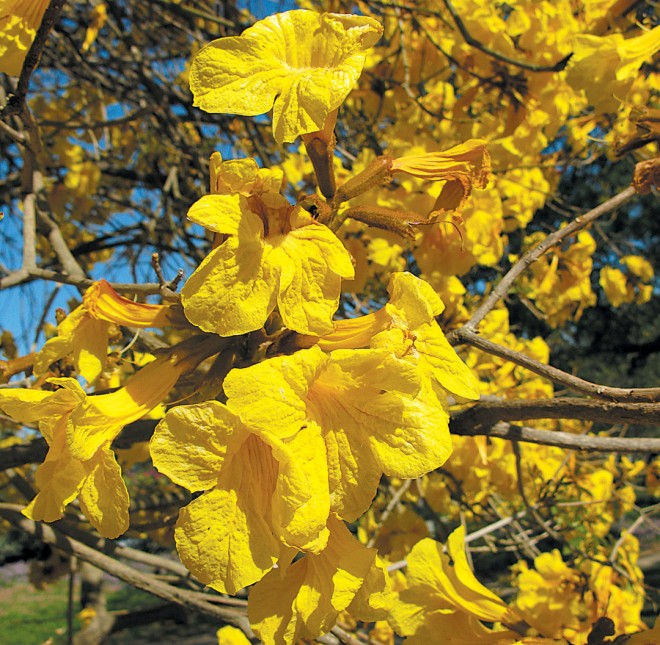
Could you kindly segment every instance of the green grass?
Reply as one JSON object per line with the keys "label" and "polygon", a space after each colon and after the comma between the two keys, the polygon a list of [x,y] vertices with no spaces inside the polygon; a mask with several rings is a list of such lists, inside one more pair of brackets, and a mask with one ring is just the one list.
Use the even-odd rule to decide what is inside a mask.
{"label": "green grass", "polygon": [[[67,640],[67,613],[68,579],[61,579],[41,591],[21,579],[9,584],[5,580],[0,587],[0,624],[2,628],[4,642],[13,645],[40,645],[52,637],[52,645],[63,645]],[[107,591],[107,605],[109,611],[144,608],[158,604],[159,600],[151,595],[129,587]],[[74,598],[74,632],[80,628],[80,622],[75,616],[80,609],[79,604],[78,584]],[[122,631],[122,638],[130,638],[132,630]],[[135,628],[142,632],[150,626]]]}
{"label": "green grass", "polygon": [[[60,580],[54,584],[41,591],[35,589],[27,582],[16,582],[10,586],[3,585],[0,591],[0,622],[4,636],[11,645],[40,645],[52,637],[54,645],[59,645],[66,642],[67,606],[67,598],[68,580]],[[76,619],[74,629],[79,629],[79,623]]]}
{"label": "green grass", "polygon": [[[67,612],[68,578],[61,579],[42,590],[36,590],[23,576],[12,580],[3,579],[0,570],[0,642],[10,645],[42,645],[48,641],[50,645],[65,645],[67,641]],[[135,644],[161,642],[174,642],[187,636],[202,635],[212,638],[218,626],[212,620],[196,615],[187,624],[159,623],[138,626],[118,632],[107,639],[108,645]],[[112,582],[106,590],[107,605],[108,611],[115,611],[143,609],[161,604],[161,600],[147,593],[128,586]],[[80,627],[80,622],[75,616],[79,611],[79,579],[76,578],[74,601],[74,634]]]}

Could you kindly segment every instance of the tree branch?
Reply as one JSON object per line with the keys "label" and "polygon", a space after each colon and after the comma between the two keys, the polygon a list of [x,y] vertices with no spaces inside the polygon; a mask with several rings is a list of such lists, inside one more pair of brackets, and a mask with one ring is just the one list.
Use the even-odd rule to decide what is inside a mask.
{"label": "tree branch", "polygon": [[584,451],[593,451],[627,453],[660,453],[660,439],[605,437],[585,435],[577,435],[565,432],[544,430],[523,426],[514,425],[506,422],[499,422],[490,427],[479,426],[473,427],[462,424],[450,424],[451,433],[460,436],[482,436],[495,437],[510,440]]}
{"label": "tree branch", "polygon": [[522,353],[494,343],[465,328],[454,331],[454,338],[461,342],[479,349],[487,353],[515,363],[557,384],[575,391],[601,399],[616,402],[660,402],[660,388],[623,388],[611,387],[593,383],[571,375],[557,368],[540,362]]}
{"label": "tree branch", "polygon": [[517,60],[500,53],[483,44],[471,36],[458,13],[450,0],[443,0],[445,6],[466,43],[491,57],[501,61],[532,72],[558,72],[564,69],[572,55],[572,53],[566,56],[553,65],[540,65]]}
{"label": "tree branch", "polygon": [[138,571],[72,538],[57,530],[57,523],[49,525],[27,519],[22,515],[18,506],[11,504],[0,503],[0,515],[14,525],[28,534],[81,559],[137,588],[168,601],[239,627],[246,634],[253,636],[245,611],[221,607],[200,598],[200,594],[175,587],[159,580],[150,575]]}
{"label": "tree branch", "polygon": [[[590,223],[605,214],[609,213],[622,205],[636,194],[636,189],[630,186],[608,200],[583,215],[576,217],[571,223],[549,235],[539,244],[525,253],[506,274],[472,316],[470,320],[465,324],[464,328],[471,332],[476,331],[478,325],[484,318],[508,292],[510,288],[519,275],[547,251],[558,244],[564,239],[584,228]],[[447,335],[450,342],[456,343],[456,336],[453,332]]]}
{"label": "tree branch", "polygon": [[[452,421],[452,431],[462,435],[466,430],[480,426],[489,426],[500,421],[507,421],[537,419],[575,419],[612,424],[621,423],[652,425],[660,423],[660,404],[652,403],[611,403],[578,398],[557,398],[551,399],[488,401],[480,401],[472,407],[456,416]],[[660,439],[654,440],[660,449]]]}
{"label": "tree branch", "polygon": [[50,32],[59,18],[60,13],[66,0],[51,0],[50,4],[46,10],[33,42],[27,53],[14,94],[10,96],[7,104],[0,114],[0,119],[16,113],[23,115],[25,109],[27,92],[32,74],[39,63]]}

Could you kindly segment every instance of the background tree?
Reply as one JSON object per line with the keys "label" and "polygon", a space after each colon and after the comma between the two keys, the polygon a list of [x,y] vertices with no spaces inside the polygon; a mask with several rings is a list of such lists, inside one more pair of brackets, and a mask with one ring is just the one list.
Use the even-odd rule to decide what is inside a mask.
{"label": "background tree", "polygon": [[[539,634],[550,642],[595,643],[651,627],[656,601],[657,556],[653,553],[660,441],[651,435],[659,420],[657,299],[658,223],[652,212],[658,179],[657,70],[652,60],[660,45],[652,3],[631,1],[399,2],[299,2],[304,10],[362,14],[383,26],[383,36],[367,52],[361,78],[339,110],[333,142],[329,128],[289,141],[266,117],[211,113],[193,106],[191,59],[210,40],[238,35],[265,15],[294,8],[290,4],[186,1],[27,3],[16,0],[1,7],[2,110],[0,125],[2,203],[3,392],[34,390],[25,409],[3,408],[0,465],[4,471],[0,514],[12,527],[12,544],[33,554],[46,544],[164,599],[163,611],[123,618],[107,612],[97,584],[85,597],[87,625],[75,638],[91,643],[134,623],[197,612],[270,643],[322,636],[323,642],[392,641],[394,632],[425,643],[441,630],[469,643],[493,637],[483,623],[498,623],[509,643]],[[418,478],[383,474],[370,509],[347,524],[362,545],[377,548],[379,558],[350,607],[325,589],[307,610],[289,577],[279,595],[293,598],[274,624],[276,587],[253,586],[249,620],[243,588],[219,580],[179,545],[179,557],[201,582],[172,557],[174,522],[192,516],[196,488],[167,458],[189,405],[229,404],[235,429],[252,413],[239,402],[249,388],[237,369],[263,369],[302,352],[318,361],[333,349],[392,348],[392,337],[348,342],[341,322],[379,310],[406,317],[394,294],[419,289],[438,323],[479,382],[480,400],[469,402],[471,383],[455,364],[457,383],[433,385],[450,408],[453,455]],[[301,318],[281,304],[260,329],[226,333],[207,327],[225,317],[194,313],[194,278],[184,288],[184,311],[177,290],[231,231],[210,229],[202,198],[208,191],[223,199],[234,176],[222,160],[254,158],[265,171],[235,192],[282,205],[271,193],[281,170],[285,197],[335,234],[354,259],[355,278],[343,282],[334,335],[295,326]],[[46,380],[74,376],[122,417],[95,452],[92,430],[72,440],[71,472],[116,450],[130,494],[130,530],[112,525],[81,496],[54,526],[33,501],[30,520],[18,511],[49,488],[34,473],[53,441],[38,423],[56,404],[74,415],[73,386]],[[335,518],[328,523],[336,553],[350,552],[350,535]],[[467,561],[489,591],[461,567],[449,569],[447,558],[426,537],[446,543],[453,563]],[[405,270],[431,284],[432,297],[416,282],[389,282]],[[406,353],[415,355],[420,334],[408,318]],[[136,382],[148,403],[122,408]],[[304,563],[328,553],[306,543]],[[437,152],[465,166],[439,169]],[[143,302],[152,295],[160,306],[134,306],[116,294]],[[385,567],[396,593],[377,586]],[[101,476],[85,469],[79,488]],[[91,346],[108,338],[100,359]],[[261,534],[255,552],[273,537]],[[167,583],[151,572],[168,571]],[[54,569],[73,570],[65,559]]]}

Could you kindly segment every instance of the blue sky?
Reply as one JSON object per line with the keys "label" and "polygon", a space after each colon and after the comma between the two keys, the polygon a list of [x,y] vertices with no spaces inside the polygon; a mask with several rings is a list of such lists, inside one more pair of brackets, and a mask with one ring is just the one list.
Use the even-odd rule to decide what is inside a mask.
{"label": "blue sky", "polygon": [[[0,309],[2,313],[0,320],[0,329],[6,329],[12,332],[22,354],[39,348],[43,342],[43,335],[35,336],[35,330],[40,322],[45,310],[45,321],[53,323],[57,306],[69,311],[70,301],[81,298],[78,290],[72,286],[39,280],[0,292]],[[11,270],[20,268],[22,260],[20,252],[20,243],[15,243],[22,238],[22,214],[19,203],[10,204],[0,203],[0,209],[6,215],[0,223],[0,263]],[[296,6],[291,0],[248,0],[242,4],[258,19]],[[115,265],[97,268],[92,278],[103,277],[111,281],[124,282],[134,281],[127,268]],[[151,283],[155,278],[150,267],[149,255],[145,254],[142,262],[143,280]],[[116,118],[122,115],[123,110],[119,104],[109,108],[108,118]],[[6,175],[8,166],[0,160],[0,177]],[[182,259],[181,264],[189,275],[192,270]],[[173,277],[175,270],[170,267],[165,277]],[[130,212],[123,217],[130,218]]]}

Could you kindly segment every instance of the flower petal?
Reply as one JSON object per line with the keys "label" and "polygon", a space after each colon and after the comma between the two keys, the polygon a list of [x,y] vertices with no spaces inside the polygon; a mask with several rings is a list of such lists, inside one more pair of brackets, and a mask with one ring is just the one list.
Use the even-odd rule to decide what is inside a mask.
{"label": "flower petal", "polygon": [[182,563],[202,582],[222,593],[234,594],[244,587],[261,579],[277,560],[280,548],[266,519],[275,483],[274,463],[268,448],[255,437],[251,437],[242,447],[238,455],[229,463],[217,488],[205,493],[181,510],[175,532],[176,545]]}
{"label": "flower petal", "polygon": [[192,491],[207,490],[215,486],[224,463],[231,442],[235,453],[243,438],[247,438],[247,431],[236,416],[218,401],[208,401],[202,404],[176,407],[167,412],[166,416],[157,426],[150,443],[150,450],[154,466],[174,482]]}
{"label": "flower petal", "polygon": [[275,306],[277,273],[273,273],[261,240],[239,243],[235,237],[231,237],[208,255],[184,285],[181,293],[185,314],[191,322],[205,331],[223,336],[238,335],[260,329]]}
{"label": "flower petal", "polygon": [[273,457],[279,462],[279,470],[276,487],[272,502],[273,525],[278,531],[278,535],[286,545],[309,551],[320,552],[326,545],[328,536],[325,528],[330,510],[330,499],[325,446],[320,429],[316,424],[311,423],[286,441],[273,439],[269,442],[273,451]]}
{"label": "flower petal", "polygon": [[306,424],[307,418],[305,400],[309,386],[319,370],[323,369],[328,360],[321,350],[315,347],[308,350],[303,350],[290,356],[275,357],[246,368],[232,370],[225,379],[223,387],[228,398],[227,405],[247,426],[268,436],[272,434],[282,439],[293,436]]}
{"label": "flower petal", "polygon": [[96,453],[92,459],[84,464],[87,475],[79,492],[79,501],[84,514],[101,536],[110,539],[114,539],[125,533],[129,526],[129,498],[127,489],[122,477],[121,469],[112,450],[108,447],[104,447]]}
{"label": "flower petal", "polygon": [[284,322],[288,329],[305,334],[321,335],[333,330],[332,318],[338,306],[341,287],[341,278],[354,278],[354,271],[350,255],[335,235],[325,226],[312,222],[299,228],[295,228],[272,250],[271,261],[281,266],[281,280],[278,298],[278,306]]}
{"label": "flower petal", "polygon": [[339,612],[347,608],[369,575],[376,556],[375,550],[364,547],[353,537],[343,523],[334,518],[330,522],[330,539],[325,550],[318,555],[308,555],[289,566],[284,574],[279,571],[272,571],[251,590],[248,606],[248,613],[253,629],[265,644],[298,642],[302,638],[315,638],[327,631],[334,625]]}
{"label": "flower petal", "polygon": [[125,386],[114,393],[88,396],[82,405],[75,409],[71,416],[72,424],[69,429],[67,443],[72,456],[83,461],[90,459],[103,444],[111,442],[126,424],[139,419],[164,400],[176,383],[181,374],[187,368],[176,364],[166,356],[151,362],[130,378]]}
{"label": "flower petal", "polygon": [[266,113],[273,107],[273,131],[277,142],[292,142],[299,135],[321,130],[329,113],[339,107],[358,80],[363,67],[367,49],[377,42],[383,29],[374,19],[359,16],[343,16],[335,14],[320,14],[305,10],[294,10],[267,17],[246,30],[238,37],[223,38],[206,45],[196,56],[191,66],[190,81],[195,105],[209,112],[233,113],[251,116]]}

